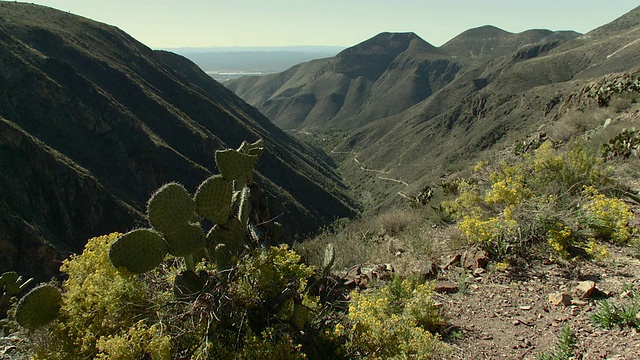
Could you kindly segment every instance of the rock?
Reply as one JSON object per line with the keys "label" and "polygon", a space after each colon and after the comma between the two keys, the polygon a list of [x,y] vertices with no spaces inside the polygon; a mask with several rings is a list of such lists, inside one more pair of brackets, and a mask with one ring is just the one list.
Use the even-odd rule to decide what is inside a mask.
{"label": "rock", "polygon": [[489,254],[485,251],[471,248],[465,251],[464,255],[462,257],[461,262],[463,267],[471,270],[475,270],[477,268],[486,268],[489,262]]}
{"label": "rock", "polygon": [[583,306],[588,304],[588,302],[584,300],[576,299],[572,299],[571,301],[571,305]]}
{"label": "rock", "polygon": [[459,290],[458,289],[458,285],[455,283],[448,281],[439,281],[435,283],[435,287],[434,291],[438,293],[454,293]]}
{"label": "rock", "polygon": [[411,272],[418,276],[425,281],[430,279],[434,279],[437,277],[438,269],[436,265],[432,261],[426,260],[419,260]]}
{"label": "rock", "polygon": [[460,254],[455,254],[455,255],[451,257],[452,256],[447,257],[445,261],[444,260],[445,266],[444,264],[443,269],[447,269],[457,264],[459,264],[462,257],[462,255]]}
{"label": "rock", "polygon": [[583,282],[579,282],[577,286],[573,288],[573,292],[578,298],[583,299],[589,299],[592,295],[596,289],[595,282],[593,281],[581,281]]}
{"label": "rock", "polygon": [[371,280],[367,274],[361,274],[355,279],[355,283],[359,288],[363,289],[367,287],[370,281]]}
{"label": "rock", "polygon": [[354,265],[348,270],[344,277],[347,278],[354,278],[362,273],[362,266],[360,265]]}
{"label": "rock", "polygon": [[377,279],[383,281],[387,281],[391,280],[392,276],[392,275],[395,271],[395,270],[391,264],[379,264],[373,271],[373,272],[376,276]]}
{"label": "rock", "polygon": [[485,273],[487,271],[483,268],[479,268],[481,267],[477,268],[473,271],[473,275],[475,276],[479,276]]}
{"label": "rock", "polygon": [[571,304],[572,297],[568,294],[564,293],[553,293],[548,295],[548,300],[552,305],[557,306],[562,305],[567,306]]}

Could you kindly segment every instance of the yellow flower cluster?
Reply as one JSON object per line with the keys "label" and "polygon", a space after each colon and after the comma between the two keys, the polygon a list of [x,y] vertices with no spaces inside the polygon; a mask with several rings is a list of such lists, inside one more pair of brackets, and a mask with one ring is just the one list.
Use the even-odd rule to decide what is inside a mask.
{"label": "yellow flower cluster", "polygon": [[[134,277],[121,274],[111,263],[108,256],[110,246],[121,234],[115,233],[89,239],[82,254],[73,256],[62,263],[61,271],[67,274],[68,278],[63,284],[63,303],[59,319],[52,324],[51,336],[52,340],[50,349],[45,349],[47,353],[35,354],[34,358],[75,358],[92,358],[102,354],[97,345],[99,341],[104,345],[103,350],[120,348],[118,344],[126,345],[132,349],[136,347],[127,338],[140,335],[144,332],[142,325],[135,327],[134,319],[149,301],[143,284]],[[168,340],[162,337],[157,328],[145,328],[152,331],[154,335],[145,337],[144,347],[139,348],[142,352],[136,355],[145,355],[144,349],[149,341],[157,345],[159,340],[163,345],[157,349],[168,347]],[[108,340],[113,341],[107,344]]]}
{"label": "yellow flower cluster", "polygon": [[417,284],[408,280],[393,280],[400,283],[388,285],[380,289],[367,292],[352,292],[348,318],[351,327],[347,330],[340,324],[335,327],[335,334],[347,333],[349,339],[346,346],[347,352],[359,354],[368,358],[377,359],[414,358],[427,359],[440,357],[447,352],[447,348],[439,339],[437,335],[433,335],[429,330],[433,330],[443,322],[432,299],[433,290],[430,286],[423,284]]}
{"label": "yellow flower cluster", "polygon": [[629,205],[619,199],[607,197],[591,186],[585,186],[582,193],[587,196],[587,201],[582,207],[586,214],[587,223],[596,237],[610,239],[617,243],[625,243],[632,237],[632,230],[628,223],[635,217]]}
{"label": "yellow flower cluster", "polygon": [[593,238],[590,238],[587,243],[585,247],[585,251],[592,257],[597,260],[602,260],[610,256],[608,249],[605,245],[598,242]]}
{"label": "yellow flower cluster", "polygon": [[265,251],[261,249],[255,250],[251,257],[240,262],[238,265],[239,272],[244,275],[238,282],[238,288],[237,288],[239,299],[248,303],[257,302],[277,297],[282,290],[293,284],[296,291],[301,294],[305,292],[308,279],[314,274],[314,268],[302,263],[300,255],[289,249],[288,245],[284,244],[276,247],[271,247]]}
{"label": "yellow flower cluster", "polygon": [[557,223],[555,228],[548,230],[547,235],[548,244],[559,254],[564,257],[567,257],[569,254],[568,250],[570,245],[573,243],[574,236],[572,230],[566,225],[561,223]]}
{"label": "yellow flower cluster", "polygon": [[168,360],[172,358],[171,349],[171,338],[166,335],[162,335],[162,332],[157,324],[149,327],[141,321],[132,326],[126,333],[106,336],[101,337],[97,343],[97,348],[99,352],[95,359],[134,359],[146,354],[153,360]]}
{"label": "yellow flower cluster", "polygon": [[487,204],[497,204],[516,205],[521,203],[532,196],[531,190],[527,188],[525,180],[525,171],[522,164],[513,166],[503,163],[500,171],[493,172],[490,176],[491,182],[491,188],[487,193],[484,200]]}

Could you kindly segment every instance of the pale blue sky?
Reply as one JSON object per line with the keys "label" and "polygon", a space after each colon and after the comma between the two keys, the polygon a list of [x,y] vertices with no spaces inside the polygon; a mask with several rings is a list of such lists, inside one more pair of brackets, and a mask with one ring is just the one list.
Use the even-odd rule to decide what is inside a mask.
{"label": "pale blue sky", "polygon": [[528,29],[573,30],[584,33],[609,22],[640,5],[638,0],[403,0],[323,0],[317,1],[287,0],[37,0],[28,1],[67,11],[118,27],[152,48],[228,46],[354,45],[384,31],[412,31],[437,47],[467,29],[489,24],[511,32],[520,32]]}

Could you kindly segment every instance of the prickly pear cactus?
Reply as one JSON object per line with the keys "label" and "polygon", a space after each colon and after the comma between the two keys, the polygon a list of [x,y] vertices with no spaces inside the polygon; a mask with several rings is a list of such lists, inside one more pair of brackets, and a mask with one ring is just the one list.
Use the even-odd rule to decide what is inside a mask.
{"label": "prickly pear cactus", "polygon": [[[251,143],[244,142],[238,150],[220,150],[215,152],[215,160],[221,174],[211,176],[201,184],[193,198],[181,184],[171,183],[164,185],[153,194],[148,203],[148,220],[153,229],[142,229],[133,231],[124,235],[111,245],[109,258],[115,267],[123,267],[134,273],[142,273],[153,269],[162,262],[167,253],[184,258],[187,269],[194,271],[196,262],[204,258],[215,261],[218,267],[229,266],[242,247],[249,220],[250,207],[250,190],[247,184],[252,181],[251,173],[258,157],[264,150],[262,140]],[[206,236],[201,223],[202,217],[216,224]]]}
{"label": "prickly pear cactus", "polygon": [[4,272],[0,277],[0,317],[4,317],[4,315],[10,304],[15,297],[17,295],[31,284],[35,280],[31,278],[23,282],[22,277],[15,272]]}
{"label": "prickly pear cactus", "polygon": [[205,239],[205,235],[199,224],[185,224],[177,227],[173,231],[163,233],[168,246],[168,251],[171,255],[178,256],[185,256],[193,254],[204,248],[206,243]]}
{"label": "prickly pear cactus", "polygon": [[168,245],[159,233],[150,229],[137,229],[123,235],[116,240],[111,246],[109,252],[109,257],[113,265],[117,268],[122,267],[131,272],[137,274],[146,272],[151,270],[158,266],[166,256],[168,249]]}
{"label": "prickly pear cactus", "polygon": [[246,154],[233,149],[228,149],[226,150],[218,150],[215,154],[215,161],[222,176],[228,181],[240,179],[252,170],[254,165],[259,156]]}
{"label": "prickly pear cactus", "polygon": [[33,289],[22,298],[18,303],[16,309],[16,321],[22,326],[30,330],[34,330],[49,323],[57,318],[62,304],[62,292],[56,287],[49,284],[43,284]]}
{"label": "prickly pear cactus", "polygon": [[242,244],[244,236],[244,229],[245,229],[237,218],[231,218],[225,227],[218,225],[214,226],[207,235],[207,248],[210,255],[213,254],[213,257],[218,268],[225,268],[232,264],[232,260],[242,247]]}
{"label": "prickly pear cactus", "polygon": [[199,187],[196,193],[195,198],[198,214],[212,221],[217,224],[221,224],[226,223],[231,212],[232,188],[232,184],[221,175],[214,175],[203,182]]}
{"label": "prickly pear cactus", "polygon": [[148,203],[148,213],[149,221],[153,228],[164,233],[173,231],[178,226],[185,224],[194,217],[196,209],[196,203],[184,187],[180,184],[174,182],[166,184],[159,189],[153,194]]}

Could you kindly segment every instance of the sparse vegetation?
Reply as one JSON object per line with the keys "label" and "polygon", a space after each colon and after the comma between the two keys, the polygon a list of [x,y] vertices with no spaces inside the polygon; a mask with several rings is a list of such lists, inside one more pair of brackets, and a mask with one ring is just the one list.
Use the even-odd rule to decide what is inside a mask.
{"label": "sparse vegetation", "polygon": [[[145,215],[131,204],[143,204],[148,191],[174,175],[182,178],[157,190],[147,208],[148,228],[90,238],[81,253],[62,262],[62,278],[40,286],[18,301],[28,284],[11,272],[1,275],[0,315],[9,315],[1,322],[0,357],[23,354],[38,359],[397,359],[529,357],[560,360],[590,356],[614,357],[608,349],[589,349],[585,337],[599,343],[640,329],[637,258],[640,254],[638,214],[640,204],[638,154],[639,79],[637,71],[580,81],[604,73],[607,62],[636,57],[635,42],[618,43],[621,52],[611,59],[593,55],[604,40],[612,44],[635,35],[614,33],[598,38],[597,31],[567,47],[561,39],[521,50],[518,42],[550,37],[547,31],[529,32],[528,38],[500,31],[502,59],[485,52],[473,58],[446,46],[436,52],[414,34],[382,34],[368,42],[389,54],[372,61],[357,48],[344,52],[361,55],[319,61],[293,70],[297,79],[266,98],[284,115],[292,127],[303,118],[309,131],[291,130],[298,136],[326,150],[326,155],[276,131],[262,116],[179,57],[165,52],[152,52],[108,26],[26,4],[2,4],[5,52],[0,90],[11,96],[0,97],[0,165],[13,175],[1,178],[0,223],[9,228],[8,260],[47,251],[37,240],[49,233],[86,234],[104,222],[130,228]],[[251,188],[253,165],[262,149],[261,142],[215,153],[219,175],[210,176],[192,195],[198,177],[214,170],[199,160],[210,158],[210,148],[246,136],[267,138],[270,152],[258,175],[269,197],[287,193],[276,214],[269,214],[257,188]],[[352,216],[353,204],[344,185],[348,183],[364,209],[359,219],[338,219],[320,235],[291,247],[276,240],[280,228],[274,221],[292,221],[303,234],[337,216]],[[575,288],[594,279],[593,297]],[[639,341],[632,337],[614,342],[624,358],[622,343]],[[34,177],[47,180],[38,190],[31,187]],[[258,95],[263,91],[246,79],[247,89]],[[464,41],[498,29],[486,27]],[[583,326],[588,318],[601,329]],[[621,290],[621,277],[633,281]],[[481,159],[473,171],[466,165]],[[79,251],[85,239],[76,239]]]}
{"label": "sparse vegetation", "polygon": [[575,344],[576,341],[574,333],[570,327],[564,326],[560,332],[557,343],[556,348],[553,352],[549,352],[543,353],[538,356],[538,360],[569,360],[574,358]]}
{"label": "sparse vegetation", "polygon": [[626,291],[627,297],[621,300],[619,304],[613,304],[610,300],[606,299],[599,302],[594,312],[591,316],[592,321],[599,326],[606,329],[610,329],[617,326],[621,327],[640,328],[640,290],[634,289],[631,285],[631,289]]}

